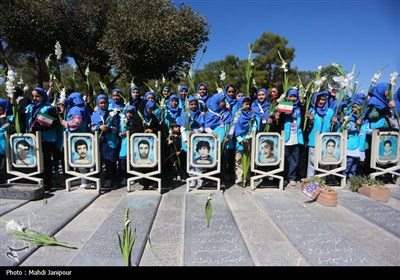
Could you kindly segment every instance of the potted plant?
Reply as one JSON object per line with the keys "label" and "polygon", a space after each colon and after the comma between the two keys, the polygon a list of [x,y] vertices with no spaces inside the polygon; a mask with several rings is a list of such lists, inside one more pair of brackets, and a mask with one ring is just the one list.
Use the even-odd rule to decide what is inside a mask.
{"label": "potted plant", "polygon": [[373,178],[360,176],[356,176],[350,179],[350,190],[357,192],[378,201],[388,202],[389,198],[390,192],[389,188],[385,186],[383,181]]}
{"label": "potted plant", "polygon": [[[303,193],[310,197],[314,200],[324,205],[333,207],[337,205],[337,192],[330,187],[326,186],[325,181],[322,177],[312,176],[301,180],[302,189]],[[317,187],[316,189],[315,184]]]}

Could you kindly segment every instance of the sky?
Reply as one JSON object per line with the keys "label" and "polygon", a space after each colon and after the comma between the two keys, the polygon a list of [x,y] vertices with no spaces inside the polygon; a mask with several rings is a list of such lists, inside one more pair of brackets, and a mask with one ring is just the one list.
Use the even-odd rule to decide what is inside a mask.
{"label": "sky", "polygon": [[[290,66],[302,71],[316,71],[319,66],[328,66],[334,63],[340,64],[346,72],[350,72],[355,64],[355,75],[359,74],[358,76],[360,91],[367,91],[373,76],[377,71],[388,65],[382,72],[382,75],[378,82],[389,82],[389,75],[396,70],[400,74],[400,0],[374,0],[370,1],[340,0],[282,0],[278,1],[268,0],[173,0],[176,5],[183,3],[205,17],[207,21],[211,26],[209,41],[204,44],[207,48],[206,52],[200,61],[202,49],[200,49],[194,63],[195,68],[199,62],[199,69],[209,62],[223,60],[228,55],[234,55],[242,59],[247,59],[248,53],[248,43],[254,43],[265,32],[271,32],[286,38],[288,42],[287,47],[295,47],[295,58]],[[399,87],[400,77],[397,81]]]}

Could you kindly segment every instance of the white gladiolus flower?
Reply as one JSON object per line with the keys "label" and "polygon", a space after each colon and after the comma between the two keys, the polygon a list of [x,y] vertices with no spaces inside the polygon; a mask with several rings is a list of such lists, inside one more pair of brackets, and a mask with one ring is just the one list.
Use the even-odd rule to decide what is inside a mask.
{"label": "white gladiolus flower", "polygon": [[253,81],[252,81],[254,86],[257,87],[257,85],[255,79],[253,77]]}
{"label": "white gladiolus flower", "polygon": [[396,81],[398,77],[399,73],[398,74],[395,70],[394,72],[390,74],[390,83],[392,86],[392,87],[396,86]]}
{"label": "white gladiolus flower", "polygon": [[188,74],[188,75],[191,79],[193,76],[193,68],[191,67],[193,67],[191,63],[190,68]]}
{"label": "white gladiolus flower", "polygon": [[162,83],[165,84],[166,80],[164,76],[162,74]]}
{"label": "white gladiolus flower", "polygon": [[156,79],[155,84],[155,88],[158,88],[158,81]]}
{"label": "white gladiolus flower", "polygon": [[223,90],[219,87],[217,87],[217,92],[219,93],[223,93]]}
{"label": "white gladiolus flower", "polygon": [[16,80],[17,76],[16,72],[15,72],[11,69],[10,68],[7,72],[7,80],[12,81],[10,82],[14,82]]}
{"label": "white gladiolus flower", "polygon": [[89,64],[85,70],[85,76],[88,77],[90,72],[89,68]]}
{"label": "white gladiolus flower", "polygon": [[336,63],[332,63],[332,66],[337,67],[338,67],[340,66]]}
{"label": "white gladiolus flower", "polygon": [[14,220],[11,220],[7,222],[6,227],[7,230],[17,230],[21,231],[23,230],[23,226]]}
{"label": "white gladiolus flower", "polygon": [[55,54],[57,58],[57,60],[60,60],[62,56],[62,51],[61,46],[59,42],[60,41],[57,41],[55,47]]}
{"label": "white gladiolus flower", "polygon": [[[75,72],[77,70],[77,66],[75,62],[72,66],[72,68]],[[85,74],[86,76],[86,72],[85,70]]]}
{"label": "white gladiolus flower", "polygon": [[318,71],[321,71],[322,70],[322,66],[320,66],[322,65],[318,66]]}
{"label": "white gladiolus flower", "polygon": [[224,81],[226,77],[226,73],[222,70],[220,74],[220,80],[223,81]]}
{"label": "white gladiolus flower", "polygon": [[29,91],[29,88],[26,84],[23,89],[23,90],[25,93]]}
{"label": "white gladiolus flower", "polygon": [[66,89],[65,87],[61,89],[60,96],[60,100],[59,102],[63,104],[65,103],[66,97]]}

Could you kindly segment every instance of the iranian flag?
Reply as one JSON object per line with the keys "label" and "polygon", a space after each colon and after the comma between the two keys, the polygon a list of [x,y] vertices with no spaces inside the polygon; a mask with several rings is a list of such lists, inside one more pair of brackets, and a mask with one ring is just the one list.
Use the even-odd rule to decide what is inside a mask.
{"label": "iranian flag", "polygon": [[49,115],[42,113],[41,113],[37,116],[36,120],[37,122],[42,124],[46,126],[50,126],[53,123],[54,119],[54,118]]}
{"label": "iranian flag", "polygon": [[291,102],[279,102],[277,108],[277,109],[279,112],[292,113],[293,109],[293,103]]}

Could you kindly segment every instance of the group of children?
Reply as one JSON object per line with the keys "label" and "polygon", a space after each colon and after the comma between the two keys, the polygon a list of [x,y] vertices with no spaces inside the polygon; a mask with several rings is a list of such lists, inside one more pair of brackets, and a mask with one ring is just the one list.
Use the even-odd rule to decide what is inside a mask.
{"label": "group of children", "polygon": [[[188,94],[188,87],[179,85],[178,94],[173,94],[169,86],[164,86],[160,100],[154,91],[148,91],[142,97],[138,86],[131,86],[129,93],[129,101],[125,103],[122,90],[113,88],[111,98],[104,93],[97,95],[95,107],[91,107],[80,92],[69,93],[65,101],[56,99],[57,107],[48,102],[53,92],[36,86],[31,92],[31,100],[24,96],[22,91],[16,87],[12,96],[0,100],[0,167],[4,170],[5,141],[4,132],[15,133],[15,120],[18,115],[21,132],[28,133],[42,132],[44,168],[43,178],[46,190],[52,189],[53,160],[62,160],[63,138],[61,133],[92,132],[99,132],[100,163],[103,168],[101,174],[105,184],[119,183],[122,177],[123,185],[128,175],[126,171],[128,133],[157,133],[161,131],[161,146],[162,176],[167,179],[184,180],[188,174],[186,159],[190,137],[195,133],[210,133],[219,140],[221,152],[221,171],[220,176],[223,181],[233,181],[237,184],[250,181],[244,175],[251,176],[250,172],[244,172],[241,158],[251,152],[251,135],[260,132],[278,132],[285,131],[284,148],[285,165],[283,175],[286,181],[291,185],[295,185],[298,178],[315,175],[314,167],[316,132],[339,132],[346,129],[348,134],[347,149],[347,168],[344,173],[349,179],[361,172],[368,174],[370,155],[370,135],[373,130],[397,130],[394,109],[400,110],[400,94],[399,89],[394,95],[394,100],[389,100],[390,83],[380,83],[373,87],[367,95],[361,93],[338,100],[334,90],[317,92],[313,94],[310,105],[310,109],[306,112],[304,101],[297,89],[292,88],[285,92],[285,101],[291,102],[293,108],[288,112],[279,112],[276,101],[279,96],[277,88],[273,88],[274,95],[270,97],[267,88],[253,89],[250,96],[237,97],[238,92],[234,84],[227,84],[221,92],[210,94],[206,83],[199,83],[193,96]],[[50,117],[50,122],[40,122],[42,115]],[[149,187],[149,180],[141,180],[144,187]],[[90,184],[83,179],[81,186],[86,188]],[[88,172],[86,168],[79,168],[80,173]],[[191,187],[201,182],[192,181]],[[145,172],[151,169],[140,169]],[[201,172],[205,170],[196,168]]]}

